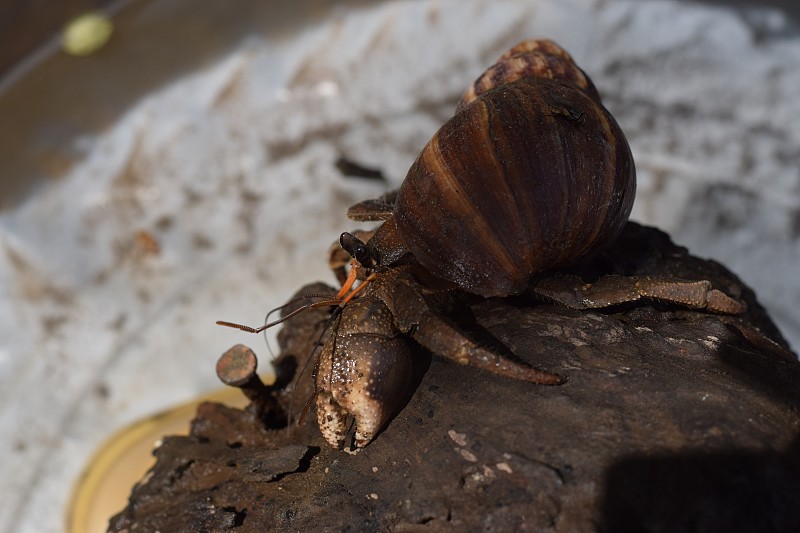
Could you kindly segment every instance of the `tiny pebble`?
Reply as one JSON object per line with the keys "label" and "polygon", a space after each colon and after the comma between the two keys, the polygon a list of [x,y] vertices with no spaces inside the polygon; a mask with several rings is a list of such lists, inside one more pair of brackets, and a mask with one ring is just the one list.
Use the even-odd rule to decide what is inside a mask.
{"label": "tiny pebble", "polygon": [[464,459],[470,462],[477,462],[477,458],[474,454],[469,451],[465,449],[456,449]]}
{"label": "tiny pebble", "polygon": [[449,437],[457,444],[460,446],[464,446],[467,444],[466,435],[465,433],[459,433],[451,429],[448,432]]}
{"label": "tiny pebble", "polygon": [[506,462],[496,463],[496,468],[509,474],[513,473],[513,472],[510,466]]}

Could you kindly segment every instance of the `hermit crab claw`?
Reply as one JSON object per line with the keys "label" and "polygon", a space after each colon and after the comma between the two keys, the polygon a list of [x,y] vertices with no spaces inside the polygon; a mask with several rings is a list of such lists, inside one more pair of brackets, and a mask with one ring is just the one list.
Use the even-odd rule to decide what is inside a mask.
{"label": "hermit crab claw", "polygon": [[412,377],[411,355],[407,342],[394,327],[391,314],[383,301],[375,298],[365,298],[352,301],[343,309],[338,324],[334,324],[334,333],[323,346],[315,375],[317,394],[316,400],[318,424],[326,441],[334,447],[341,447],[344,443],[348,425],[348,415],[355,419],[355,447],[365,447],[395,414],[406,396]]}

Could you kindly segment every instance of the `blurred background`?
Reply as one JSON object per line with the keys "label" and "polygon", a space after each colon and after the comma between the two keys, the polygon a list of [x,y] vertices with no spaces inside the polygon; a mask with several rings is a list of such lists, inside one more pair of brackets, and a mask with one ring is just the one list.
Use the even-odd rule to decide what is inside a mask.
{"label": "blurred background", "polygon": [[[4,496],[0,532],[62,531],[70,490],[93,451],[114,431],[142,417],[218,388],[214,364],[221,352],[239,341],[252,345],[265,363],[270,357],[262,339],[213,325],[219,319],[256,325],[307,281],[335,281],[327,269],[327,248],[343,230],[358,227],[344,218],[345,207],[399,185],[419,149],[450,114],[462,90],[507,48],[528,37],[550,37],[566,48],[593,80],[626,133],[637,162],[639,189],[632,219],[661,227],[695,254],[720,260],[751,285],[795,349],[800,345],[800,285],[795,277],[800,256],[800,7],[796,2],[575,0],[373,1],[216,2],[212,0],[44,1],[0,0],[0,345],[0,491]],[[384,180],[345,176],[335,165],[341,157],[383,172]],[[96,18],[75,20],[90,10]]]}

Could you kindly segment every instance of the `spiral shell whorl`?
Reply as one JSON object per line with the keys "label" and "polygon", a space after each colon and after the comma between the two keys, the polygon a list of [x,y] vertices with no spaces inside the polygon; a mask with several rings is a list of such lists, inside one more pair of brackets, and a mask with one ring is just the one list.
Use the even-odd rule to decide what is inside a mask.
{"label": "spiral shell whorl", "polygon": [[441,127],[416,159],[399,191],[392,218],[409,252],[432,275],[452,282],[467,291],[485,297],[506,296],[524,291],[531,276],[544,270],[570,265],[601,250],[617,237],[630,213],[635,193],[635,169],[628,145],[614,118],[586,91],[572,84],[543,77],[523,77],[480,95]]}
{"label": "spiral shell whorl", "polygon": [[546,39],[532,39],[521,42],[506,52],[474,82],[462,97],[456,109],[457,113],[483,93],[498,87],[526,77],[537,77],[564,81],[581,89],[600,104],[599,94],[590,79],[575,63],[569,53],[553,42]]}

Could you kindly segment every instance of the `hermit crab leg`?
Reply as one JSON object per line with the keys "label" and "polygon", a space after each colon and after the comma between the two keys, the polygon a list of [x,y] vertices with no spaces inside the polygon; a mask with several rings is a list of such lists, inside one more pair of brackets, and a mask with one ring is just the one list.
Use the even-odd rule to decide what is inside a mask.
{"label": "hermit crab leg", "polygon": [[532,284],[531,289],[534,293],[574,309],[597,309],[644,299],[668,302],[689,308],[724,314],[740,314],[746,311],[747,305],[742,301],[713,288],[707,280],[694,281],[644,276],[605,276],[592,283],[585,283],[578,277],[569,275],[544,277]]}
{"label": "hermit crab leg", "polygon": [[556,374],[536,369],[521,362],[516,361],[481,346],[461,332],[458,327],[431,310],[425,299],[416,287],[413,281],[402,275],[398,275],[396,281],[390,290],[392,296],[385,299],[394,303],[393,310],[395,325],[402,331],[410,335],[418,342],[433,353],[452,360],[458,363],[473,366],[502,376],[544,385],[559,385],[567,380]]}
{"label": "hermit crab leg", "polygon": [[566,379],[556,374],[534,368],[512,360],[504,356],[482,347],[462,334],[456,327],[432,312],[428,312],[421,319],[413,337],[419,343],[434,353],[459,363],[479,368],[501,376],[543,385],[559,385],[565,383]]}

